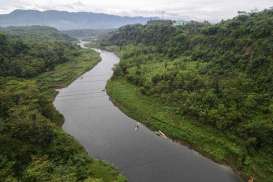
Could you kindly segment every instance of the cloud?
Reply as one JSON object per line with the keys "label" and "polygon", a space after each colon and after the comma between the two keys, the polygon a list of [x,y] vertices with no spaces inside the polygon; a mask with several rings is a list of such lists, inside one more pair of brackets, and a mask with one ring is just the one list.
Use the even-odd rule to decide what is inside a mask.
{"label": "cloud", "polygon": [[120,15],[135,16],[160,16],[165,18],[186,19],[204,20],[217,21],[235,16],[239,10],[249,11],[255,9],[261,10],[273,6],[273,0],[238,0],[234,1],[228,0],[136,0],[138,1],[121,0],[57,0],[0,0],[0,13],[6,13],[16,9],[27,9],[48,10],[53,9],[57,10],[76,11],[85,11],[102,12]]}

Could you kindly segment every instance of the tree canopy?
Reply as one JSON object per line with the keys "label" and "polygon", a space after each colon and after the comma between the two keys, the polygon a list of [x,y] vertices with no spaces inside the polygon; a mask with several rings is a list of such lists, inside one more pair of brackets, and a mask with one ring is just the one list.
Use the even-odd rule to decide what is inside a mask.
{"label": "tree canopy", "polygon": [[66,39],[66,36],[54,29],[43,27],[32,27],[14,28],[6,28],[0,35],[0,181],[81,181],[125,181],[124,177],[120,176],[116,170],[102,162],[91,159],[81,146],[71,137],[63,132],[61,126],[63,122],[63,117],[58,113],[53,105],[53,100],[56,94],[55,88],[65,86],[78,76],[96,64],[99,60],[98,54],[91,50],[84,50],[70,41],[74,39]]}
{"label": "tree canopy", "polygon": [[[273,134],[273,40],[273,9],[260,12],[254,12],[241,14],[232,19],[212,25],[207,22],[190,22],[184,25],[177,26],[167,21],[150,22],[145,25],[130,25],[121,28],[103,41],[101,45],[118,45],[121,57],[121,62],[115,69],[115,78],[121,77],[140,88],[142,94],[152,97],[156,97],[174,107],[177,114],[187,118],[194,122],[214,128],[224,133],[228,136],[234,136],[243,140],[241,144],[251,156],[262,150],[272,158]],[[264,160],[264,168],[273,168],[266,165]]]}

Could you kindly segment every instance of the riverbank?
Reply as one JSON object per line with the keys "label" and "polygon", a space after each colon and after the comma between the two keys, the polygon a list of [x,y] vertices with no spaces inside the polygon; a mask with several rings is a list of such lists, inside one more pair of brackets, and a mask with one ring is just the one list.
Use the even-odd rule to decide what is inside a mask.
{"label": "riverbank", "polygon": [[[41,87],[47,85],[48,89],[49,88],[47,93],[52,103],[57,93],[56,89],[58,89],[66,87],[81,75],[87,71],[88,71],[97,65],[101,60],[101,58],[99,54],[93,50],[89,49],[82,49],[80,54],[76,60],[57,66],[54,71],[44,73],[37,78],[37,81]],[[94,181],[115,182],[124,182],[126,181],[125,177],[121,176],[117,170],[110,165],[103,161],[101,161],[91,158],[85,150],[75,139],[71,137],[67,134],[64,134],[62,129],[61,133],[69,140],[70,145],[78,149],[76,153],[75,157],[78,155],[87,158],[88,163],[86,165],[86,172],[89,173],[89,177],[86,178],[87,181]],[[63,124],[63,115],[61,120],[59,120],[58,123]]]}
{"label": "riverbank", "polygon": [[0,82],[1,108],[3,113],[8,113],[3,120],[4,124],[0,123],[0,130],[2,135],[0,137],[0,181],[83,181],[88,181],[121,182],[126,181],[124,177],[120,175],[118,171],[111,166],[101,161],[91,158],[82,146],[72,137],[63,131],[62,126],[64,121],[63,116],[54,108],[53,101],[57,93],[56,89],[65,87],[81,75],[95,66],[100,60],[99,54],[92,50],[82,49],[77,48],[67,62],[57,65],[50,71],[45,72],[35,77],[28,79],[13,77],[0,77]]}
{"label": "riverbank", "polygon": [[119,64],[119,58],[113,53],[106,51],[100,51],[101,61],[96,67],[86,73],[67,87],[59,90],[59,93],[54,101],[54,105],[65,118],[63,129],[77,140],[86,150],[90,155],[96,158],[104,160],[112,164],[120,170],[127,177],[130,182],[152,182],[150,181],[164,182],[168,181],[179,182],[182,180],[190,182],[204,181],[219,182],[217,181],[228,182],[240,182],[238,178],[231,170],[216,164],[210,160],[197,154],[196,152],[184,146],[177,144],[158,136],[152,131],[126,115],[116,107],[113,104],[105,92],[105,88],[108,80],[112,77],[114,65]]}
{"label": "riverbank", "polygon": [[[254,156],[245,155],[245,149],[238,143],[234,142],[235,138],[229,137],[214,129],[206,126],[191,122],[191,121],[176,114],[173,107],[163,103],[158,99],[142,95],[139,88],[129,83],[125,79],[115,78],[108,82],[107,89],[108,94],[110,95],[113,102],[125,113],[129,116],[141,122],[150,128],[155,131],[161,130],[169,137],[174,140],[192,147],[204,155],[220,163],[226,164],[230,166],[246,181],[247,177],[254,174],[256,181],[261,181],[270,182],[270,169],[265,169],[260,165],[268,163],[269,168],[271,166],[270,161],[266,163],[266,155],[261,153]],[[244,159],[244,166],[241,165],[241,159]]]}

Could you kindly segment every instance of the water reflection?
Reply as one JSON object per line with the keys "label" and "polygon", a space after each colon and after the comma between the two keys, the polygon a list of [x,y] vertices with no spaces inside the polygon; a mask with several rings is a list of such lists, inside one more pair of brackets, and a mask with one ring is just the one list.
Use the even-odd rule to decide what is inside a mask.
{"label": "water reflection", "polygon": [[67,88],[61,89],[54,103],[56,107],[65,117],[64,130],[73,136],[84,146],[90,155],[96,158],[105,160],[114,165],[121,170],[124,175],[128,177],[129,182],[179,182],[183,181],[188,182],[236,182],[240,180],[232,172],[229,168],[223,167],[205,158],[194,151],[184,146],[175,143],[156,135],[144,126],[123,114],[120,110],[113,105],[105,91],[105,87],[107,80],[112,76],[112,67],[119,62],[118,57],[111,53],[106,51],[100,51],[102,60],[98,65],[68,86]]}

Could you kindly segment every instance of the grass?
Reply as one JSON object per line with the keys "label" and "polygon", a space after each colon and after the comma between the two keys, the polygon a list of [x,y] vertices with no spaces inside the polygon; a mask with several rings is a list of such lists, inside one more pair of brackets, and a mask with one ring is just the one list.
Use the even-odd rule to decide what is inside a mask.
{"label": "grass", "polygon": [[[47,90],[52,100],[52,102],[56,94],[55,88],[62,88],[68,85],[78,77],[87,71],[93,68],[101,59],[98,53],[90,49],[86,50],[83,49],[78,57],[72,61],[66,63],[61,65],[56,66],[53,71],[47,72],[41,75],[36,79],[38,84],[42,87],[44,86],[49,88]],[[126,181],[126,178],[120,175],[118,171],[108,164],[104,162],[97,160],[92,159],[89,166],[89,169],[92,173],[91,177],[85,181],[98,182],[104,181],[107,182],[122,182]],[[78,153],[82,155],[88,155],[82,147],[79,147]],[[75,145],[75,148],[78,144],[72,137],[68,137],[71,141],[71,146]],[[68,134],[63,134],[66,135]]]}
{"label": "grass", "polygon": [[[91,158],[81,145],[71,136],[63,131],[62,126],[64,120],[61,114],[57,112],[52,103],[57,93],[56,89],[64,87],[68,85],[80,75],[94,67],[100,60],[99,54],[92,50],[82,50],[68,62],[57,66],[52,71],[46,72],[32,79],[22,79],[14,77],[0,77],[0,94],[3,107],[8,109],[8,116],[4,119],[9,122],[2,122],[0,115],[0,181],[65,181],[72,182],[76,181],[97,182],[125,182],[126,178],[120,174],[120,172],[107,163]],[[49,137],[51,142],[46,143]],[[15,170],[17,165],[21,168]],[[19,98],[16,103],[14,98]],[[15,175],[15,171],[19,173]]]}
{"label": "grass", "polygon": [[100,56],[92,50],[87,50],[83,49],[79,54],[81,54],[73,59],[73,60],[63,64],[56,66],[53,71],[51,71],[44,73],[40,75],[36,78],[37,82],[42,86],[49,86],[52,88],[62,88],[68,85],[75,79],[85,72],[89,70],[95,66],[100,60]]}
{"label": "grass", "polygon": [[212,128],[193,122],[186,118],[180,116],[175,113],[175,108],[170,105],[161,102],[159,99],[142,95],[140,92],[139,88],[129,83],[125,79],[119,78],[115,78],[108,82],[107,87],[107,92],[111,97],[113,102],[125,113],[131,117],[141,122],[153,130],[161,130],[169,137],[181,143],[188,145],[203,154],[218,162],[227,164],[233,168],[243,179],[247,179],[247,176],[254,175],[257,182],[258,181],[271,182],[273,178],[272,173],[272,159],[265,153],[260,153],[250,157],[246,152],[245,148],[240,143],[240,139],[233,136],[228,136]]}

